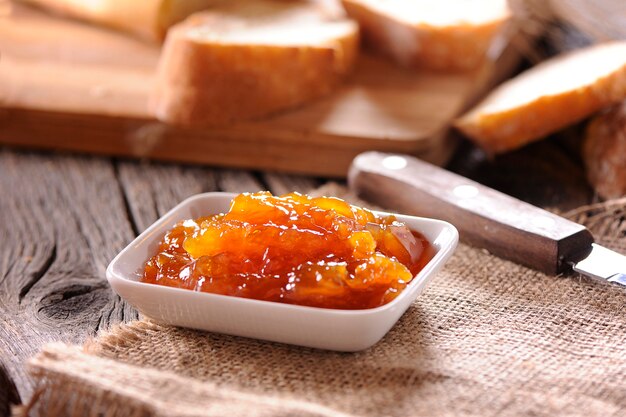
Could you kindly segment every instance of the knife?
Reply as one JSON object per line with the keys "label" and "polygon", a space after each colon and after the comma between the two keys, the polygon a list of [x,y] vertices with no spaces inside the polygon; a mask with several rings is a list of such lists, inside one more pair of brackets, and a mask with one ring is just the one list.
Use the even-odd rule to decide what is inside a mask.
{"label": "knife", "polygon": [[590,277],[626,286],[626,256],[605,248],[595,243],[592,234],[583,226],[438,167],[409,156],[371,152],[367,152],[357,156],[352,163],[348,177],[349,186],[360,196],[371,202],[408,214],[441,219],[454,224],[460,232],[461,240],[473,246],[483,248],[495,255],[549,274],[560,274],[572,269]]}

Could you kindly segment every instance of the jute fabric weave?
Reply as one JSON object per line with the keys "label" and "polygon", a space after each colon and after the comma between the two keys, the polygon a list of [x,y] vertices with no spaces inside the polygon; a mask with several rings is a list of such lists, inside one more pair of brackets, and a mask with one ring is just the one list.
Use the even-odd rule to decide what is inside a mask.
{"label": "jute fabric weave", "polygon": [[[626,416],[626,290],[576,276],[548,276],[492,256],[484,251],[461,245],[452,260],[382,341],[367,351],[356,353],[335,353],[159,325],[145,320],[117,327],[80,347],[50,345],[31,361],[31,370],[41,389],[29,408],[20,410],[31,415],[180,416],[516,416]],[[626,254],[625,199],[582,209],[568,215],[589,225],[600,242]]]}

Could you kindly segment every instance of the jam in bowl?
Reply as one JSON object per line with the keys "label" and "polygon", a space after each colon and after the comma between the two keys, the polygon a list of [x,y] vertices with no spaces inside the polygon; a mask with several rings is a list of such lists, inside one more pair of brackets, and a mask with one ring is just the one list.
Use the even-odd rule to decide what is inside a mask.
{"label": "jam in bowl", "polygon": [[267,192],[239,195],[234,198],[228,212],[192,219],[186,219],[167,232],[160,244],[158,253],[148,260],[142,278],[143,282],[205,292],[315,307],[345,309],[360,309],[378,307],[391,301],[400,294],[434,254],[433,248],[421,234],[411,230],[392,215],[381,217],[368,210],[351,205],[340,199],[331,197],[314,198],[294,193],[276,197]]}
{"label": "jam in bowl", "polygon": [[275,197],[265,193],[237,195],[216,192],[201,194],[188,198],[158,220],[119,253],[108,266],[106,276],[113,290],[145,317],[161,323],[233,335],[337,351],[356,351],[366,349],[380,340],[411,305],[452,254],[458,241],[458,233],[451,224],[438,220],[364,210],[333,198],[316,199],[296,194]]}

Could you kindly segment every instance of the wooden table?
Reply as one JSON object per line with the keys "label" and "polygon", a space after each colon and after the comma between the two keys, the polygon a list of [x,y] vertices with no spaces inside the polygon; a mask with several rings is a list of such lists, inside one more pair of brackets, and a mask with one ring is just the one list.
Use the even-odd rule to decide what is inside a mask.
{"label": "wooden table", "polygon": [[[137,319],[137,312],[112,293],[104,276],[105,267],[118,251],[160,216],[189,195],[215,190],[237,192],[266,189],[278,194],[293,191],[305,192],[323,183],[325,179],[209,167],[126,160],[113,158],[29,152],[0,146],[0,345],[0,417],[9,415],[9,404],[29,399],[33,389],[24,364],[44,344],[51,341],[79,343],[114,324]],[[577,126],[560,135],[490,161],[472,145],[463,142],[449,165],[449,169],[533,204],[558,210],[568,210],[591,202],[593,194],[586,183],[579,154],[581,128]],[[572,24],[551,28],[543,45],[546,55],[581,46],[592,41],[625,36],[620,19],[623,0],[602,0],[602,5],[576,0],[563,0],[558,14],[589,9],[593,12],[604,12],[600,18],[592,13],[578,13]],[[589,39],[575,28],[593,30]]]}
{"label": "wooden table", "polygon": [[[188,195],[215,190],[237,192],[266,189],[278,194],[293,191],[306,192],[327,180],[262,172],[217,169],[209,167],[158,163],[64,154],[38,153],[0,147],[0,235],[2,239],[0,252],[0,416],[9,416],[9,404],[28,399],[33,391],[32,381],[27,376],[25,363],[43,344],[53,341],[79,343],[114,324],[137,319],[138,313],[112,293],[104,276],[106,266],[118,251],[160,216]],[[540,143],[490,162],[470,144],[463,144],[450,165],[450,169],[538,205],[567,209],[590,202],[591,193],[586,184],[576,148],[578,139],[569,137]]]}

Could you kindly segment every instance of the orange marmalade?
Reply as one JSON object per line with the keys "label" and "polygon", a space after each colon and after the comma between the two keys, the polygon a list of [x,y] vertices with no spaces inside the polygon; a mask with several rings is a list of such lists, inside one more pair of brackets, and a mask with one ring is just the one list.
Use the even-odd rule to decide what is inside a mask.
{"label": "orange marmalade", "polygon": [[365,209],[355,207],[337,198],[325,197],[313,198],[295,193],[276,197],[267,192],[241,194],[233,198],[229,212],[181,222],[165,235],[156,254],[146,263],[142,281],[149,283],[212,293],[308,306],[343,309],[361,309],[377,307],[387,303],[395,298],[432,257],[433,249],[424,237],[410,230],[392,216],[382,218]]}

